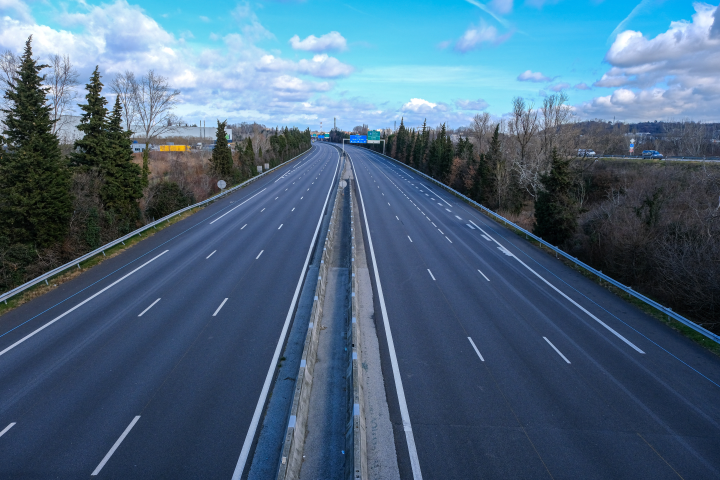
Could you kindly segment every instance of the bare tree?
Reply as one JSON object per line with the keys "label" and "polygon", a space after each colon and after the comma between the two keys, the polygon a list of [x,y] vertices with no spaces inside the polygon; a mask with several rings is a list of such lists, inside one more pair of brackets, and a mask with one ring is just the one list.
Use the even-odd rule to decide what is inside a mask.
{"label": "bare tree", "polygon": [[68,55],[63,55],[55,54],[50,56],[50,65],[51,71],[46,77],[45,84],[48,88],[47,92],[50,101],[51,113],[51,118],[54,122],[52,128],[52,133],[56,134],[69,119],[62,119],[71,103],[77,96],[77,92],[75,88],[78,84],[78,73],[72,64]]}
{"label": "bare tree", "polygon": [[177,103],[180,91],[169,87],[167,78],[157,74],[152,69],[136,83],[132,93],[132,101],[139,127],[144,135],[146,147],[143,154],[143,177],[146,183],[149,172],[148,162],[150,141],[162,134],[174,131],[177,123],[177,118],[172,111]]}
{"label": "bare tree", "polygon": [[508,124],[509,135],[515,140],[517,149],[513,159],[513,167],[518,173],[518,179],[532,197],[536,197],[538,190],[542,188],[540,178],[544,170],[544,164],[539,151],[530,151],[538,149],[532,143],[539,131],[538,111],[534,109],[534,104],[527,104],[522,97],[514,97],[513,102],[513,112]]}
{"label": "bare tree", "polygon": [[138,89],[138,84],[132,71],[126,70],[125,72],[116,74],[111,82],[110,86],[113,91],[120,99],[123,109],[123,115],[127,131],[130,131],[137,116],[136,105],[134,98],[134,94]]}
{"label": "bare tree", "polygon": [[485,144],[489,135],[491,134],[494,129],[495,125],[492,121],[489,113],[485,112],[481,114],[477,114],[473,117],[473,121],[470,127],[470,137],[475,140],[479,153],[483,153],[485,150]]}
{"label": "bare tree", "polygon": [[[15,84],[17,77],[17,72],[20,66],[21,58],[9,50],[5,50],[0,56],[0,89],[2,90],[0,93],[0,108],[7,110],[8,106],[4,93]],[[4,118],[4,115],[0,114],[0,118]]]}
{"label": "bare tree", "polygon": [[[561,127],[569,121],[571,114],[570,106],[565,105],[569,98],[565,92],[561,92],[545,97],[541,108],[542,116],[541,126],[542,148],[546,161],[550,159],[552,155],[553,149],[564,150],[561,147],[564,142],[561,141],[562,134],[565,133]],[[567,154],[569,152],[559,152]]]}

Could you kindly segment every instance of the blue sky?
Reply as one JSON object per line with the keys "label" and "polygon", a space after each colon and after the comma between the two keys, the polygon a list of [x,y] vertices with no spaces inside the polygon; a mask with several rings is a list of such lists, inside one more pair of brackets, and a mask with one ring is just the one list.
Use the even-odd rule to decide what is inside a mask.
{"label": "blue sky", "polygon": [[158,1],[71,2],[0,0],[0,48],[19,52],[27,35],[34,34],[36,52],[41,58],[52,53],[68,53],[85,79],[97,63],[108,81],[115,73],[129,69],[139,75],[153,67],[184,93],[178,112],[188,122],[214,118],[318,128],[321,120],[326,128],[336,116],[340,127],[348,129],[363,122],[374,128],[388,127],[404,116],[409,124],[448,122],[452,126],[466,125],[474,114],[486,111],[497,117],[507,113],[515,95],[541,104],[544,95],[564,90],[579,119],[658,120],[686,118],[716,121],[720,105],[720,21],[715,27],[716,5],[679,0],[492,0],[331,2],[326,0],[237,2]]}

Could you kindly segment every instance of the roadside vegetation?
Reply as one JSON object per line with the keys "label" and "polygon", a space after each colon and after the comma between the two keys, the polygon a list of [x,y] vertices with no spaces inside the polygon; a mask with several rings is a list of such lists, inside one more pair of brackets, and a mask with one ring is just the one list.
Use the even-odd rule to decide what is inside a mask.
{"label": "roadside vegetation", "polygon": [[151,71],[137,80],[131,71],[117,76],[111,81],[111,101],[105,98],[101,72],[96,68],[85,87],[84,103],[77,105],[82,113],[78,128],[84,136],[70,144],[63,144],[58,129],[76,96],[77,75],[68,57],[54,56],[47,66],[34,57],[29,37],[22,57],[6,52],[0,55],[2,131],[0,140],[0,292],[4,292],[128,233],[155,219],[218,193],[217,180],[224,179],[229,187],[258,174],[257,166],[267,163],[273,167],[311,147],[310,130],[255,128],[237,137],[234,145],[228,145],[224,135],[225,122],[218,121],[219,135],[213,151],[157,152],[147,149],[141,154],[132,154],[133,133],[129,127],[140,126],[140,141],[148,145],[161,134],[166,134],[182,121],[172,114],[179,92],[170,88],[166,79]]}
{"label": "roadside vegetation", "polygon": [[[402,120],[397,131],[387,137],[386,154],[435,178],[639,292],[658,301],[715,333],[720,333],[720,165],[709,162],[682,163],[653,160],[643,161],[616,159],[578,158],[578,149],[594,148],[599,155],[627,151],[629,139],[627,126],[605,122],[572,123],[566,97],[562,93],[546,97],[538,109],[521,98],[514,99],[512,116],[496,124],[488,114],[477,115],[472,125],[451,131],[444,126],[407,129]],[[699,156],[717,154],[713,127],[684,121],[656,126],[666,134],[639,148],[665,149],[664,153]],[[330,140],[342,141],[343,133],[333,132]],[[380,145],[366,145],[370,149],[381,151]]]}

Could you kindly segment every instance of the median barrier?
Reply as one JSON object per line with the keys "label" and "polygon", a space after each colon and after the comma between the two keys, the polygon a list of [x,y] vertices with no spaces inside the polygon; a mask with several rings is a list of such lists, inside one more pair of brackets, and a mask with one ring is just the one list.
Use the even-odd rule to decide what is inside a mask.
{"label": "median barrier", "polygon": [[317,351],[319,336],[319,322],[322,317],[322,313],[329,268],[329,261],[331,257],[334,242],[341,220],[338,216],[339,206],[341,201],[340,188],[336,186],[337,190],[330,219],[330,223],[323,250],[316,289],[305,341],[294,392],[289,419],[276,478],[280,480],[295,480],[299,479],[306,436],[314,369],[317,357]]}

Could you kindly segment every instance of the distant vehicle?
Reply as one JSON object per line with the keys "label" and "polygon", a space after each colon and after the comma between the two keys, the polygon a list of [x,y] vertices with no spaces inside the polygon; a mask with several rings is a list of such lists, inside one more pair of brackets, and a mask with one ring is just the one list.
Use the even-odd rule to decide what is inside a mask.
{"label": "distant vehicle", "polygon": [[579,149],[578,152],[578,156],[581,157],[588,157],[595,156],[597,155],[595,151],[591,149]]}
{"label": "distant vehicle", "polygon": [[644,150],[642,153],[642,158],[646,159],[662,159],[664,158],[662,154],[655,150]]}

